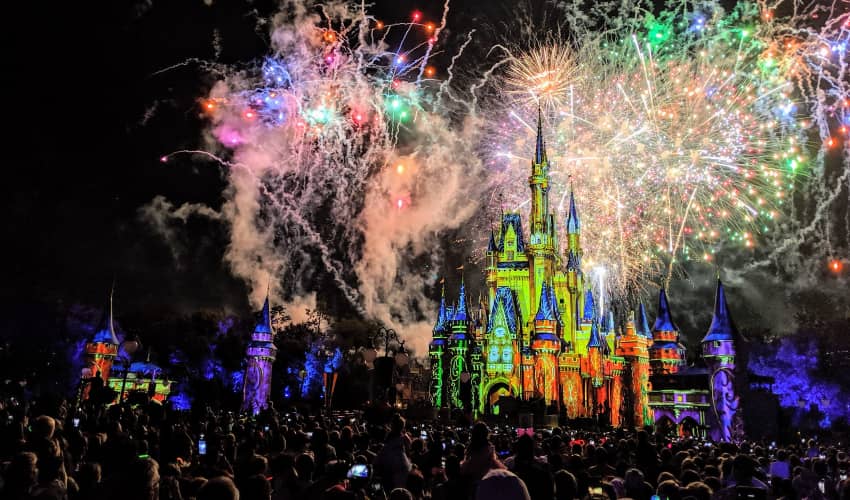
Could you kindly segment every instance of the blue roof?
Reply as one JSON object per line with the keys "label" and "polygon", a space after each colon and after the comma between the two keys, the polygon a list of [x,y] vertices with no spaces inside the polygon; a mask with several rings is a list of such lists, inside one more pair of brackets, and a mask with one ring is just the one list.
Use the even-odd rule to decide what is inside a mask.
{"label": "blue roof", "polygon": [[553,307],[554,291],[544,282],[541,287],[539,306],[535,319],[536,320],[540,320],[555,321],[557,312],[557,306],[553,312]]}
{"label": "blue roof", "polygon": [[129,368],[129,371],[133,373],[148,375],[152,374],[155,372],[162,372],[162,368],[157,365],[153,363],[147,362],[138,361],[132,363]]}
{"label": "blue roof", "polygon": [[606,318],[606,326],[605,331],[608,332],[614,332],[616,328],[615,324],[615,320],[613,311],[609,310],[607,315]]}
{"label": "blue roof", "polygon": [[504,312],[505,319],[511,334],[517,334],[517,309],[514,295],[512,291],[509,287],[501,286],[496,289],[495,300],[491,306],[491,310],[488,319],[488,326],[487,331],[491,332],[494,327],[494,322],[497,317],[499,307],[501,306]]}
{"label": "blue roof", "polygon": [[516,213],[508,213],[503,215],[500,236],[499,235],[498,249],[500,252],[504,250],[504,239],[508,227],[513,227],[516,237],[516,247],[518,252],[525,252],[523,234],[520,214]]}
{"label": "blue roof", "polygon": [[536,141],[535,156],[534,161],[537,165],[546,162],[547,158],[546,159],[545,143],[543,139],[542,122],[542,110],[538,105],[538,115],[537,136]]}
{"label": "blue roof", "polygon": [[665,289],[661,287],[659,295],[659,305],[655,323],[652,329],[653,332],[664,331],[678,331],[677,327],[673,321],[672,318]]}
{"label": "blue roof", "polygon": [[119,345],[119,342],[115,333],[113,319],[113,303],[112,294],[110,294],[108,306],[104,309],[104,313],[99,326],[92,339],[93,342],[100,343]]}
{"label": "blue roof", "polygon": [[270,319],[270,310],[269,299],[268,295],[267,295],[263,305],[260,322],[256,326],[254,332],[257,333],[261,333],[272,334],[273,332]]}
{"label": "blue roof", "polygon": [[465,286],[462,281],[460,288],[459,296],[458,300],[458,304],[454,312],[453,321],[467,321],[469,317],[467,311],[466,299],[465,294]]}
{"label": "blue roof", "polygon": [[644,304],[641,302],[639,305],[638,313],[638,317],[636,323],[636,334],[642,335],[646,337],[651,338],[652,334],[649,326],[646,312]]}
{"label": "blue roof", "polygon": [[443,286],[442,291],[437,321],[432,332],[436,333],[445,331],[446,323],[448,318],[447,315],[445,299],[445,286]]}
{"label": "blue roof", "polygon": [[497,251],[497,247],[493,231],[491,229],[487,248],[487,252],[493,252]]}
{"label": "blue roof", "polygon": [[595,306],[592,291],[588,289],[585,294],[585,300],[583,320],[588,321],[592,320],[595,316]]}
{"label": "blue roof", "polygon": [[596,319],[594,317],[591,327],[591,331],[587,346],[589,348],[602,348],[602,342],[599,333]]}
{"label": "blue roof", "polygon": [[567,220],[567,230],[569,234],[578,234],[580,231],[580,221],[577,212],[574,195],[573,191],[571,189],[570,195],[569,210]]}
{"label": "blue roof", "polygon": [[717,284],[714,311],[712,322],[706,335],[701,342],[707,342],[733,340],[737,332],[728,307],[722,282],[718,279]]}

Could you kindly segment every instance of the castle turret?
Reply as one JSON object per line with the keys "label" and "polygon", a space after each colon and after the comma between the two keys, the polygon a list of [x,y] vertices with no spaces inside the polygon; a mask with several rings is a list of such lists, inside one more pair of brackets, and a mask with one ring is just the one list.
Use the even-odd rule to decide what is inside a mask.
{"label": "castle turret", "polygon": [[[91,371],[92,376],[98,376],[102,378],[105,385],[108,381],[113,362],[118,353],[119,342],[115,333],[113,317],[113,293],[110,292],[109,300],[104,310],[101,320],[97,329],[94,334],[85,346],[85,358],[84,363]],[[88,396],[87,392],[84,397]]]}
{"label": "castle turret", "polygon": [[561,343],[558,334],[560,330],[560,318],[553,288],[545,282],[541,289],[540,299],[537,312],[534,319],[534,326],[535,334],[532,344],[532,348],[536,355],[534,371],[535,375],[534,385],[537,392],[541,393],[548,405],[556,399],[558,394],[558,370],[557,357],[561,347]]}
{"label": "castle turret", "polygon": [[674,374],[678,372],[684,361],[684,348],[679,342],[679,330],[673,321],[665,289],[661,288],[659,295],[659,305],[655,323],[652,329],[653,342],[650,348],[650,364],[653,375],[668,374]]}
{"label": "castle turret", "polygon": [[587,345],[587,349],[589,369],[589,373],[593,387],[598,388],[602,386],[604,378],[602,363],[603,351],[603,341],[600,336],[598,328],[598,321],[594,318],[591,325],[590,337]]}
{"label": "castle turret", "polygon": [[[649,406],[648,390],[649,380],[649,357],[648,348],[650,341],[650,333],[646,318],[645,311],[641,303],[639,309],[643,316],[642,321],[639,315],[636,323],[634,311],[630,312],[629,319],[626,325],[625,333],[620,339],[618,345],[618,354],[626,359],[630,371],[629,392],[631,399],[632,407],[630,411],[633,419],[631,423],[634,427],[639,428],[652,423],[652,417]],[[645,328],[646,335],[640,333],[641,328]],[[644,326],[640,326],[642,322]]]}
{"label": "castle turret", "polygon": [[446,352],[447,338],[448,334],[447,329],[448,322],[445,295],[445,286],[443,283],[437,319],[433,329],[433,339],[429,346],[429,354],[431,370],[431,391],[432,403],[434,407],[438,408],[442,407],[445,401],[445,397],[443,383],[443,374],[444,368],[443,363]]}
{"label": "castle turret", "polygon": [[712,439],[719,441],[731,441],[735,417],[739,406],[739,400],[736,389],[735,376],[735,339],[737,332],[728,307],[722,282],[718,278],[717,283],[714,311],[712,322],[706,335],[702,340],[702,353],[710,372],[710,382],[712,402],[715,416],[715,420],[711,426]]}
{"label": "castle turret", "polygon": [[449,359],[448,367],[449,371],[449,394],[451,406],[471,409],[472,402],[461,393],[462,383],[467,383],[460,379],[464,373],[469,374],[471,368],[468,356],[470,347],[469,325],[470,321],[464,283],[462,279],[460,288],[458,301],[451,322],[451,334],[448,341]]}
{"label": "castle turret", "polygon": [[274,333],[271,321],[269,295],[267,294],[263,306],[260,320],[256,325],[246,351],[247,365],[244,381],[243,400],[242,409],[256,414],[268,407],[271,390],[272,366],[276,356],[276,347],[274,343]]}

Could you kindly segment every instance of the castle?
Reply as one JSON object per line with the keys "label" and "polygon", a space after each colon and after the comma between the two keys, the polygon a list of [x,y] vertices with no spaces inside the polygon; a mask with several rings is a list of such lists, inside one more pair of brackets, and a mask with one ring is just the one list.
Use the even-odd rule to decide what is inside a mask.
{"label": "castle", "polygon": [[528,236],[523,230],[520,213],[504,213],[497,234],[490,232],[485,265],[486,301],[472,308],[462,281],[456,305],[448,305],[443,291],[429,352],[432,374],[430,395],[436,408],[461,408],[477,416],[499,414],[502,396],[524,401],[543,400],[549,411],[571,419],[604,417],[614,427],[640,427],[664,420],[680,428],[690,425],[699,435],[709,433],[716,439],[729,440],[737,402],[734,378],[734,329],[719,280],[714,321],[703,342],[703,357],[710,370],[688,370],[685,364],[685,349],[679,341],[679,330],[674,323],[665,291],[661,289],[655,323],[651,330],[643,303],[629,315],[623,329],[616,328],[613,311],[600,312],[582,268],[581,225],[572,189],[566,219],[567,244],[561,247],[555,214],[549,208],[549,164],[543,138],[542,113],[538,112],[536,146],[528,182],[531,194]]}

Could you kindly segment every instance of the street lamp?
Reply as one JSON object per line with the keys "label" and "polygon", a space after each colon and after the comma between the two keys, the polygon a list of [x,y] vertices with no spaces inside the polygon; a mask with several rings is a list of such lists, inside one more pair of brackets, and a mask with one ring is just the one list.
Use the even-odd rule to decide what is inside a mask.
{"label": "street lamp", "polygon": [[119,352],[123,352],[125,356],[120,356],[119,359],[124,369],[121,388],[121,392],[119,398],[119,403],[123,405],[125,398],[125,388],[129,370],[132,360],[132,356],[141,346],[140,342],[130,339],[132,340],[126,340],[119,345]]}
{"label": "street lamp", "polygon": [[[398,392],[402,391],[396,386],[401,385],[403,390],[403,382],[398,378],[399,372],[403,370],[408,366],[410,358],[404,346],[404,342],[394,330],[381,325],[376,332],[370,339],[370,346],[363,350],[364,361],[369,365],[373,363],[379,374],[383,374],[382,377],[389,375],[389,380],[381,383],[383,389],[388,392],[394,389]],[[379,361],[376,344],[383,340],[384,354]],[[391,350],[391,343],[397,344],[397,348]]]}

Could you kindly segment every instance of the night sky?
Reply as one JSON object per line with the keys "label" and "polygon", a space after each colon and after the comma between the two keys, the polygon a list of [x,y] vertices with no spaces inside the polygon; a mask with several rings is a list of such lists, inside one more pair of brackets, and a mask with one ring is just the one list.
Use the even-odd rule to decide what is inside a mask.
{"label": "night sky", "polygon": [[[6,56],[6,139],[2,203],[6,262],[0,292],[4,308],[30,303],[80,302],[101,305],[114,279],[118,308],[181,311],[207,308],[244,313],[249,308],[244,283],[232,277],[221,256],[228,239],[224,228],[215,222],[192,219],[178,238],[182,245],[177,255],[139,216],[139,209],[160,194],[176,205],[191,201],[219,208],[226,183],[218,164],[179,159],[162,164],[159,157],[175,150],[199,148],[203,124],[197,100],[206,94],[215,79],[193,62],[157,75],[157,71],[193,59],[232,64],[254,61],[268,52],[267,27],[257,27],[257,20],[276,12],[277,2],[240,2],[189,0],[185,1],[63,2],[50,6],[24,1],[3,16]],[[489,4],[483,11],[477,1],[452,2],[451,23],[446,38],[459,37],[486,16],[491,32],[500,30],[497,20],[515,15],[510,6]],[[403,1],[381,2],[371,11],[383,20],[404,19],[416,8],[428,18],[438,20],[443,3]],[[713,298],[709,286],[701,289],[699,303],[708,305]],[[488,27],[478,26],[486,39]]]}

